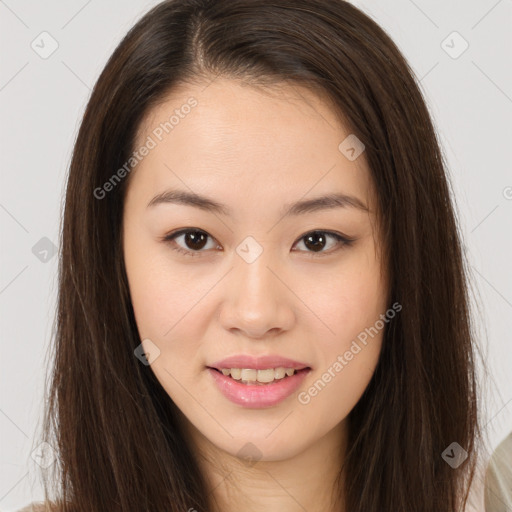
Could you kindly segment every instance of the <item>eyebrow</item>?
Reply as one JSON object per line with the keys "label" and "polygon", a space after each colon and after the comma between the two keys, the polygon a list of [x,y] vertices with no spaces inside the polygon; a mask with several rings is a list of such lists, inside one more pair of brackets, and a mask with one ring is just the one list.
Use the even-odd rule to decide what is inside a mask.
{"label": "eyebrow", "polygon": [[[368,207],[357,197],[341,193],[335,193],[306,200],[302,200],[286,205],[281,213],[281,217],[300,215],[323,210],[327,210],[337,208],[353,208],[365,212],[369,211]],[[196,193],[182,190],[168,190],[153,197],[147,206],[147,208],[162,204],[181,204],[199,208],[205,211],[220,214],[227,216],[232,216],[233,212],[230,208],[209,198]]]}

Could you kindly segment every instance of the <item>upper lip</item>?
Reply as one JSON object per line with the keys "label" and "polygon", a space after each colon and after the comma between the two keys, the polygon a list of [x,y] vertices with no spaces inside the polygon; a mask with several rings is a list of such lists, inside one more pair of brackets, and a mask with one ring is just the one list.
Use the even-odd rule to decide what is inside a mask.
{"label": "upper lip", "polygon": [[291,368],[298,370],[306,368],[310,368],[309,365],[287,358],[276,355],[268,355],[256,357],[249,355],[234,355],[207,365],[211,368],[214,368],[218,370],[231,368],[250,369],[256,369],[261,370],[280,367]]}

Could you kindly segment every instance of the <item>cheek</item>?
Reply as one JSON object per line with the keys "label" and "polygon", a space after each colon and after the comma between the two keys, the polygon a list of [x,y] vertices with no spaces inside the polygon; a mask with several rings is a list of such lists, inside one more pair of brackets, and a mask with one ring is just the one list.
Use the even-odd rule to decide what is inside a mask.
{"label": "cheek", "polygon": [[201,313],[200,299],[202,294],[199,289],[196,294],[191,287],[167,276],[160,278],[158,274],[147,273],[139,279],[134,279],[130,290],[136,322],[141,336],[152,339],[159,347],[162,352],[167,351],[182,355],[193,348],[194,341],[201,338],[195,334],[202,330],[202,322],[205,318]]}
{"label": "cheek", "polygon": [[382,332],[378,332],[366,345],[358,341],[347,351],[340,350],[331,352],[326,362],[318,372],[314,379],[304,390],[299,397],[299,402],[314,412],[315,417],[327,419],[333,426],[348,416],[360,399],[371,379],[377,365],[380,351],[382,346]]}
{"label": "cheek", "polygon": [[328,276],[317,276],[309,283],[305,283],[308,291],[307,296],[307,305],[317,319],[317,324],[321,326],[323,337],[328,347],[336,347],[341,350],[363,331],[373,325],[386,310],[386,284],[381,278],[377,265],[365,263],[364,259],[353,265],[346,265],[339,269],[330,269]]}
{"label": "cheek", "polygon": [[330,328],[335,332],[328,337],[317,338],[317,351],[319,362],[314,376],[298,398],[300,403],[306,405],[310,404],[317,418],[329,418],[333,426],[347,416],[359,400],[368,385],[377,366],[386,327],[393,320],[386,315],[385,299],[378,286],[378,282],[360,282],[351,287],[346,283],[343,294],[337,293],[336,308],[332,308],[327,296],[324,312],[325,318],[331,318]]}
{"label": "cheek", "polygon": [[[160,349],[160,356],[151,366],[156,367],[161,364],[176,366],[186,361],[188,352],[193,353],[194,347],[190,340],[199,339],[190,329],[198,323],[190,322],[196,312],[194,306],[197,300],[187,272],[170,271],[170,265],[166,258],[165,252],[156,247],[154,242],[148,241],[144,244],[134,244],[128,235],[124,248],[125,265],[132,305],[139,334],[141,341],[148,338]],[[188,338],[183,337],[185,325]]]}
{"label": "cheek", "polygon": [[185,313],[192,306],[191,302],[190,277],[189,273],[173,269],[165,245],[153,239],[149,230],[133,221],[125,232],[124,251],[124,259],[130,294],[135,316],[141,337],[163,339],[173,326]]}
{"label": "cheek", "polygon": [[319,364],[314,380],[306,390],[301,403],[316,402],[315,407],[327,414],[333,403],[337,405],[337,419],[345,417],[356,404],[370,381],[379,359],[385,327],[392,320],[386,317],[387,304],[386,285],[382,278],[377,261],[361,254],[348,265],[332,273],[329,280],[319,281],[326,284],[321,288],[311,286],[312,293],[308,295],[308,305],[322,321],[324,336],[316,336]]}
{"label": "cheek", "polygon": [[168,276],[161,275],[157,272],[145,271],[132,280],[132,300],[137,327],[142,340],[149,339],[158,347],[159,355],[151,364],[151,369],[170,397],[185,407],[187,395],[183,396],[182,386],[194,382],[203,361],[199,358],[202,323],[204,319],[200,314],[200,308],[194,306],[194,302],[190,289]]}
{"label": "cheek", "polygon": [[140,336],[150,338],[163,339],[175,322],[176,317],[183,305],[183,300],[186,294],[181,292],[182,288],[177,282],[171,283],[169,276],[161,275],[152,265],[136,265],[127,270],[131,299]]}

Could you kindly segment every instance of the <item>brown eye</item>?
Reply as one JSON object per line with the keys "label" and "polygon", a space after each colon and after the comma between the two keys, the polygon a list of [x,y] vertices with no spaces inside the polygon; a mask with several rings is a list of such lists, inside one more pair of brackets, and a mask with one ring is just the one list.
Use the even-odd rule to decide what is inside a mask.
{"label": "brown eye", "polygon": [[205,233],[198,231],[190,231],[183,234],[184,237],[183,241],[188,248],[194,250],[200,250],[206,245],[207,237]]}
{"label": "brown eye", "polygon": [[[211,236],[204,231],[196,229],[185,229],[165,236],[164,241],[170,242],[174,245],[173,249],[181,253],[191,256],[196,256],[196,253],[205,252],[201,250],[207,245],[208,238]],[[181,238],[180,244],[176,241]]]}
{"label": "brown eye", "polygon": [[[164,241],[172,243],[172,249],[188,256],[197,256],[201,253],[209,249],[216,248],[214,243],[211,247],[206,249],[208,238],[212,237],[202,230],[191,228],[187,228],[168,235],[164,237]],[[298,241],[304,241],[305,250],[300,251],[312,254],[326,255],[351,244],[355,240],[339,235],[338,233],[327,231],[315,230],[302,236]],[[328,244],[330,238],[336,241],[334,243]],[[327,246],[329,250],[324,250]],[[180,243],[177,241],[181,238]]]}
{"label": "brown eye", "polygon": [[327,242],[326,239],[327,238],[323,233],[316,232],[307,235],[303,238],[305,246],[314,252],[320,252],[325,247]]}
{"label": "brown eye", "polygon": [[[333,252],[331,248],[337,245],[341,248],[349,245],[354,241],[333,232],[316,230],[305,235],[299,240],[303,242],[308,251],[306,252],[319,253],[329,253]],[[338,243],[331,244],[328,250],[324,250],[330,237]]]}

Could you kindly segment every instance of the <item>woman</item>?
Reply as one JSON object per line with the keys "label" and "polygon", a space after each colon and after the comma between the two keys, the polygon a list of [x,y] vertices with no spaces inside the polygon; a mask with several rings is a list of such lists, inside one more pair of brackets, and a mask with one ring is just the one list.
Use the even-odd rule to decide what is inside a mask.
{"label": "woman", "polygon": [[360,512],[463,511],[474,472],[480,431],[476,403],[473,333],[468,303],[467,274],[442,154],[427,108],[408,64],[385,32],[360,10],[342,0],[169,0],[157,5],[132,28],[109,60],[94,89],[77,138],[70,169],[63,222],[55,364],[43,437],[60,456],[48,481],[47,500],[58,501],[60,511],[178,511],[291,510]]}

